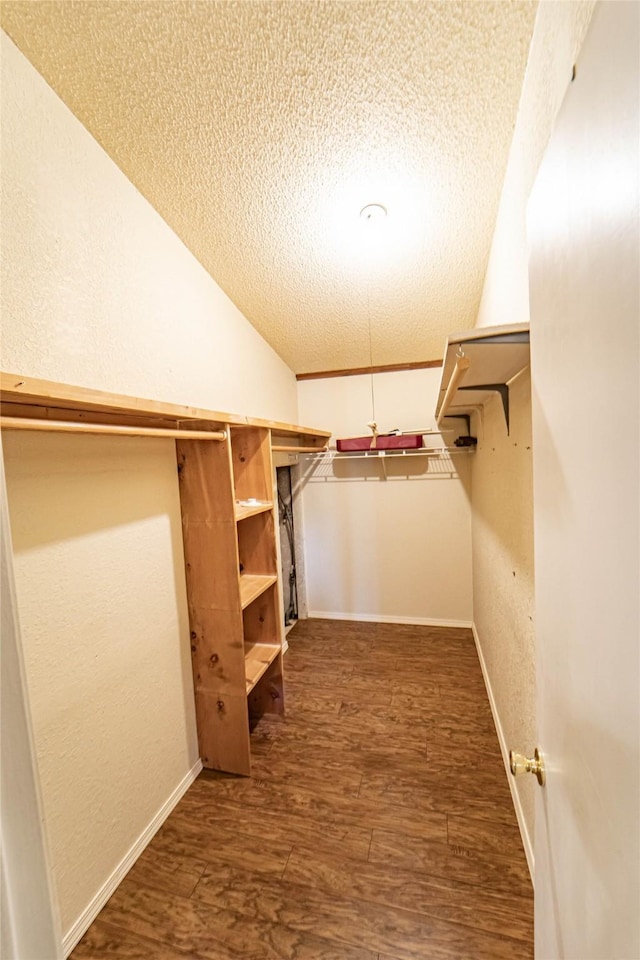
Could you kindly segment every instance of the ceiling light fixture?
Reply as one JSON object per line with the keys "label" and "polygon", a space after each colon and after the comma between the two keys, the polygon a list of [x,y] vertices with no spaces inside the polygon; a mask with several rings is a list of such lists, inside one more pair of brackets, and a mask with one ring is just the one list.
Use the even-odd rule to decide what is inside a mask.
{"label": "ceiling light fixture", "polygon": [[360,218],[369,222],[378,222],[384,219],[387,215],[387,210],[384,205],[377,203],[372,203],[363,207],[360,212]]}

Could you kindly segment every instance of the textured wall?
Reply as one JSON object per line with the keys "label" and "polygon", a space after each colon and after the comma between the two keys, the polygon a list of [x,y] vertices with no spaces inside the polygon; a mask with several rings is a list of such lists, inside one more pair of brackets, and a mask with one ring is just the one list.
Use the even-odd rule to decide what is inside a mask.
{"label": "textured wall", "polygon": [[524,321],[529,319],[528,261],[525,218],[526,204],[556,116],[572,74],[572,69],[587,31],[596,0],[578,0],[578,2],[539,3],[514,133],[508,160],[491,249],[476,325],[483,326]]}
{"label": "textured wall", "polygon": [[2,34],[2,332],[2,365],[4,370],[111,391],[286,421],[296,421],[296,388],[294,376],[189,252],[7,38]]}
{"label": "textured wall", "polygon": [[[6,434],[5,451],[19,605],[44,803],[66,933],[197,759],[174,445],[167,441]],[[110,390],[296,421],[295,378],[29,64],[3,35],[2,351],[4,369]]]}
{"label": "textured wall", "polygon": [[[307,594],[310,615],[339,615],[360,618],[411,619],[469,623],[471,619],[470,456],[463,454],[447,460],[420,458],[404,460],[388,459],[388,481],[383,481],[380,462],[336,460],[333,466],[318,464],[303,489]],[[372,418],[371,379],[368,375],[301,382],[299,386],[300,417],[313,420],[321,416],[337,437],[370,435],[366,425]],[[374,375],[375,415],[381,429],[426,429],[432,425],[441,369]],[[301,460],[303,473],[311,468]]]}
{"label": "textured wall", "polygon": [[[473,616],[500,721],[508,747],[526,752],[536,747],[535,682],[534,584],[531,412],[531,381],[528,368],[514,382],[510,391],[511,408],[510,431],[508,437],[500,400],[496,397],[486,408],[482,420],[473,418],[479,442],[473,464],[473,505],[472,518],[474,599]],[[535,779],[531,777],[518,781],[517,785],[526,825],[533,831]]]}
{"label": "textured wall", "polygon": [[[507,749],[530,750],[536,745],[535,698],[535,625],[532,620],[534,595],[532,504],[532,458],[526,446],[531,444],[530,376],[526,374],[516,383],[511,396],[512,432],[507,437],[499,403],[494,402],[485,409],[482,440],[473,463],[473,585],[475,623]],[[575,3],[542,3],[539,7],[477,323],[481,326],[529,321],[529,293],[525,216],[528,197],[595,6],[591,1]],[[521,826],[531,864],[534,829],[534,778],[523,778],[514,783],[522,810]]]}
{"label": "textured wall", "polygon": [[63,931],[67,931],[197,759],[180,521],[173,442],[7,433],[4,441],[17,592],[45,815],[61,909]]}

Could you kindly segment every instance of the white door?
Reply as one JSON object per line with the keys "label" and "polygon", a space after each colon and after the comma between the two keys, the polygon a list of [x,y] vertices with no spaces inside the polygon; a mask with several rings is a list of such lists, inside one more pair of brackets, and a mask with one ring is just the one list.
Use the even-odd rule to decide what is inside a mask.
{"label": "white door", "polygon": [[537,791],[535,907],[537,960],[636,960],[640,958],[639,621],[639,285],[638,119],[640,8],[636,2],[599,3],[529,203],[532,392],[533,398],[535,554],[539,744],[547,765],[547,786]]}

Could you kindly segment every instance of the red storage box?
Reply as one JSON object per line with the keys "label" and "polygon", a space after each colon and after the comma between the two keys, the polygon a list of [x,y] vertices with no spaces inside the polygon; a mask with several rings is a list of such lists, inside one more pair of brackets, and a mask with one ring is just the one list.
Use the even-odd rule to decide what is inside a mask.
{"label": "red storage box", "polygon": [[375,445],[373,447],[373,437],[363,437],[343,439],[338,439],[336,443],[337,451],[342,452],[368,451],[373,449],[386,450],[418,449],[423,447],[423,436],[418,434],[408,435],[397,435],[378,435]]}

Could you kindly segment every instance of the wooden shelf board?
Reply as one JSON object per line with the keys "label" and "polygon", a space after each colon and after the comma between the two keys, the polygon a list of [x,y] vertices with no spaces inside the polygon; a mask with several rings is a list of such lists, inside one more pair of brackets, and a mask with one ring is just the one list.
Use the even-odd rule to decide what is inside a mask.
{"label": "wooden shelf board", "polygon": [[237,503],[235,505],[235,517],[236,521],[240,521],[252,516],[269,511],[273,508],[273,502],[266,502],[249,506],[241,505]]}
{"label": "wooden shelf board", "polygon": [[246,690],[247,694],[250,692],[280,652],[281,648],[279,644],[252,643],[245,646],[245,664]]}
{"label": "wooden shelf board", "polygon": [[0,372],[0,398],[5,406],[4,415],[59,420],[65,419],[89,422],[102,422],[143,425],[150,420],[149,426],[171,426],[189,429],[211,430],[230,425],[235,428],[258,427],[269,429],[279,436],[293,438],[295,442],[310,445],[324,445],[331,433],[313,428],[183,405],[116,394],[4,372]]}
{"label": "wooden shelf board", "polygon": [[317,431],[313,433],[305,432],[304,428],[298,428],[296,432],[285,432],[274,428],[271,432],[271,443],[273,452],[299,452],[308,448],[317,449],[322,449],[326,447],[331,434],[326,436]]}
{"label": "wooden shelf board", "polygon": [[242,574],[239,579],[240,581],[240,590],[241,606],[243,610],[273,584],[277,581],[277,575]]}

